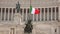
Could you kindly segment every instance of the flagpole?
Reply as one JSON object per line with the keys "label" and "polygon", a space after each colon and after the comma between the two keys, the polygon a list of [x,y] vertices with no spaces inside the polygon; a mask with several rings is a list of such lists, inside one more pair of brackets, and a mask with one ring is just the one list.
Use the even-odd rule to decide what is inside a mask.
{"label": "flagpole", "polygon": [[[32,16],[30,12],[29,15],[30,20],[32,20],[31,17]],[[30,7],[31,5],[31,0],[30,1]]]}
{"label": "flagpole", "polygon": [[[28,20],[32,20],[32,16],[31,18],[32,15],[31,14],[29,9]],[[31,5],[31,0],[30,1],[30,7]]]}

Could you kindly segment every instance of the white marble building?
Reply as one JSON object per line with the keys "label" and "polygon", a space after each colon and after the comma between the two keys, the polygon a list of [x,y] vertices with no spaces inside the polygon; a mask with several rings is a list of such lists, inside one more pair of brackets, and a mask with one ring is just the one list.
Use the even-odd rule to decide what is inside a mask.
{"label": "white marble building", "polygon": [[[0,0],[0,34],[24,34],[24,33],[25,21],[26,23],[28,16],[29,18],[28,14],[29,14],[30,0]],[[32,7],[37,8],[40,10],[40,14],[34,15],[31,16],[31,17],[33,21],[32,20],[33,27],[32,34],[60,34],[60,0],[31,0],[31,3]],[[19,12],[16,11],[16,5],[18,1],[19,1],[21,9],[21,11]],[[21,14],[20,15],[20,13],[21,13]]]}

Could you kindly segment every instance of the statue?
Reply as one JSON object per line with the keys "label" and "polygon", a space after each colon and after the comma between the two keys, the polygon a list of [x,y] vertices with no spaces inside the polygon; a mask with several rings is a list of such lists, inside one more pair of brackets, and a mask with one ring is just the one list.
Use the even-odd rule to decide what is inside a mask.
{"label": "statue", "polygon": [[27,24],[25,24],[26,26],[24,30],[24,33],[32,33],[33,26],[31,22],[33,20],[28,20]]}
{"label": "statue", "polygon": [[19,1],[17,5],[16,3],[16,7],[18,13],[20,10],[20,6]]}

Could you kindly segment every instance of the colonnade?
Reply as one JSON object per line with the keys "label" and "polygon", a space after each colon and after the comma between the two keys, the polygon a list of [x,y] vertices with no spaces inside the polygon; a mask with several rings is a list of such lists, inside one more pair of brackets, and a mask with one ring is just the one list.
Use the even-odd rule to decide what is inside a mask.
{"label": "colonnade", "polygon": [[[58,20],[58,15],[59,17],[58,13],[59,14],[58,10],[59,12],[58,7],[48,7],[46,8],[38,8],[40,12],[40,14],[33,14],[31,17],[33,21],[49,21]],[[0,8],[0,21],[9,21],[14,20],[13,17],[14,19],[14,14],[15,12],[16,14],[16,9],[14,8]],[[28,17],[29,12],[29,8],[21,8],[20,12],[17,12],[17,13],[21,13],[21,14],[23,17],[23,21],[26,21]]]}

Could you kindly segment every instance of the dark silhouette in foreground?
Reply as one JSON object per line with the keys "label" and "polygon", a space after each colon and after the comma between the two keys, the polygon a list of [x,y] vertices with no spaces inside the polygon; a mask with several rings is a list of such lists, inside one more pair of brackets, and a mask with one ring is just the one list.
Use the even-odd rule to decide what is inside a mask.
{"label": "dark silhouette in foreground", "polygon": [[33,20],[28,20],[27,24],[25,24],[26,26],[24,29],[24,33],[32,33],[33,26],[31,22]]}

